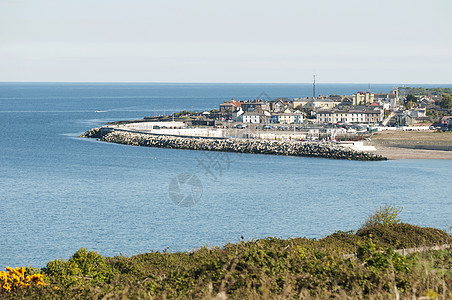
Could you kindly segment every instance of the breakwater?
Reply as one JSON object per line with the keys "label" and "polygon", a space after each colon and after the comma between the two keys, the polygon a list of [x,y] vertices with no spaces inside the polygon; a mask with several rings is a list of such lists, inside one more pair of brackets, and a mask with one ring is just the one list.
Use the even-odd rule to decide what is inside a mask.
{"label": "breakwater", "polygon": [[341,147],[332,143],[289,141],[265,140],[243,139],[227,138],[223,139],[173,136],[149,134],[120,130],[113,130],[106,128],[94,128],[84,133],[79,137],[96,138],[101,141],[128,145],[143,146],[163,148],[212,151],[278,155],[328,158],[333,159],[360,160],[372,161],[381,160],[386,160],[385,157],[371,153],[358,151]]}

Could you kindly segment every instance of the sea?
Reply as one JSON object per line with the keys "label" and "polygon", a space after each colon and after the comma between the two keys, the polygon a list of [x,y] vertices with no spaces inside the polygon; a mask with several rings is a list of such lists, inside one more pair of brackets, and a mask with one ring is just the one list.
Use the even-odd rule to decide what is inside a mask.
{"label": "sea", "polygon": [[[312,84],[230,84],[174,83],[4,83],[0,87],[0,268],[24,266],[44,267],[48,261],[69,258],[82,247],[106,256],[131,255],[153,251],[187,251],[239,242],[242,235],[246,241],[271,237],[285,238],[296,237],[321,238],[337,231],[357,230],[371,213],[386,204],[402,207],[401,220],[412,224],[450,230],[452,223],[452,160],[396,160],[372,162],[332,160],[324,159],[150,148],[113,144],[77,137],[83,132],[111,121],[134,119],[177,112],[182,110],[197,111],[210,110],[229,100],[263,99],[305,97],[312,95]],[[317,84],[317,94],[348,94],[368,90],[368,84]],[[402,84],[376,84],[370,86],[372,92],[387,92]],[[426,87],[452,87],[452,85],[419,85]]]}

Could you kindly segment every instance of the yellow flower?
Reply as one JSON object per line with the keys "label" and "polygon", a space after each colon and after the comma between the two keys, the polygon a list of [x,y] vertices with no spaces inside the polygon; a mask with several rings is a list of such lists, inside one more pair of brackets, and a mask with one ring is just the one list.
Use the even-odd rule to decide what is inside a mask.
{"label": "yellow flower", "polygon": [[7,267],[7,271],[0,271],[0,288],[8,292],[15,289],[30,286],[32,282],[36,283],[38,286],[42,286],[47,285],[43,280],[43,274],[36,274],[30,275],[25,278],[26,267],[19,267],[13,268]]}
{"label": "yellow flower", "polygon": [[2,286],[4,290],[5,289],[8,293],[11,289],[11,288],[9,284],[7,283]]}

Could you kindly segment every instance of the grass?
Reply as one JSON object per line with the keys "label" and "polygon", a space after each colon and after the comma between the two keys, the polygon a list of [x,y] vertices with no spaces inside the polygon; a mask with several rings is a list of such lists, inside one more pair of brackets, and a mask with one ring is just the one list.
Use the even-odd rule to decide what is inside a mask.
{"label": "grass", "polygon": [[[316,299],[333,298],[350,299],[363,298],[374,299],[424,297],[447,299],[452,296],[452,249],[403,256],[393,252],[395,248],[452,244],[452,236],[443,231],[432,228],[423,228],[403,223],[390,225],[376,224],[361,229],[357,232],[337,232],[320,240],[301,238],[287,239],[269,238],[211,248],[202,248],[196,251],[171,253],[163,252],[151,252],[130,257],[120,256],[106,258],[82,248],[69,259],[51,261],[41,271],[47,286],[35,285],[9,292],[1,291],[0,297],[7,299],[153,299],[175,298],[180,299]],[[356,253],[356,257],[344,259],[342,254]]]}
{"label": "grass", "polygon": [[385,131],[379,132],[372,137],[372,141],[387,141],[410,142],[418,142],[437,143],[440,145],[448,145],[452,144],[452,132],[449,131],[445,132],[436,132],[406,131],[402,131],[399,130],[395,131]]}

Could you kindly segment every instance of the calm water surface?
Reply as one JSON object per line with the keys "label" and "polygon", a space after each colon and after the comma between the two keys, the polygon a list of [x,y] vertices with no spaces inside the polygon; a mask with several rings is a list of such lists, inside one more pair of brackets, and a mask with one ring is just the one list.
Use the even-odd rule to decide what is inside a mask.
{"label": "calm water surface", "polygon": [[[108,256],[123,254],[131,255],[152,250],[184,251],[207,245],[223,245],[228,242],[237,242],[242,234],[247,239],[269,237],[321,237],[338,230],[357,229],[369,213],[382,205],[394,203],[403,207],[402,219],[406,222],[445,229],[452,224],[451,178],[452,161],[436,160],[406,160],[379,162],[362,162],[319,159],[145,148],[104,143],[76,137],[81,133],[108,121],[137,118],[183,110],[199,110],[217,108],[219,104],[232,98],[241,99],[256,98],[264,91],[271,97],[305,97],[311,94],[311,85],[279,84],[62,84],[0,83],[0,267],[28,265],[40,267],[50,260],[69,257],[82,246]],[[193,207],[181,207],[174,204],[169,195],[174,189],[173,180],[181,174],[195,175],[199,180],[198,190],[203,194]],[[367,90],[367,85],[351,84],[327,84],[316,87],[321,94],[350,94],[359,90]],[[393,85],[374,85],[373,91],[390,91]],[[183,194],[192,191],[185,186],[179,191]]]}

